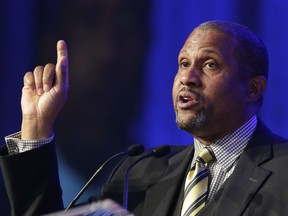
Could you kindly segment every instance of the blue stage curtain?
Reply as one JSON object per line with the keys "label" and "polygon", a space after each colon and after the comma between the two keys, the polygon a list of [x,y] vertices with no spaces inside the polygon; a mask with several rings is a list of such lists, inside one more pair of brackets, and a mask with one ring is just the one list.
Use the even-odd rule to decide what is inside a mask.
{"label": "blue stage curtain", "polygon": [[5,0],[1,2],[0,43],[0,119],[0,129],[1,145],[5,144],[4,143],[3,137],[10,133],[20,130],[21,115],[20,102],[21,90],[23,83],[23,75],[29,70],[31,70],[31,65],[34,58],[36,42],[34,41],[36,33],[36,19],[35,6],[36,1],[32,0],[27,0],[23,1],[19,0]]}
{"label": "blue stage curtain", "polygon": [[[270,56],[270,71],[268,88],[264,98],[264,102],[260,115],[266,124],[275,132],[288,138],[288,95],[288,73],[286,68],[288,41],[288,30],[287,26],[288,14],[288,2],[283,0],[256,0],[252,1],[242,0],[176,0],[155,0],[151,2],[150,14],[145,15],[149,19],[150,37],[147,54],[144,59],[146,63],[143,67],[145,71],[142,79],[139,111],[133,113],[134,118],[127,130],[127,140],[131,143],[143,143],[146,147],[150,147],[163,144],[190,144],[193,140],[192,136],[178,129],[176,125],[171,95],[174,76],[177,70],[177,59],[178,53],[192,29],[201,22],[214,19],[235,21],[246,25],[259,34],[267,45]],[[20,102],[22,83],[22,78],[25,72],[44,62],[39,62],[38,51],[44,49],[55,50],[49,44],[55,45],[55,41],[47,41],[48,30],[55,31],[50,35],[57,35],[57,24],[74,26],[73,19],[57,20],[59,8],[64,1],[8,0],[1,0],[0,5],[0,97],[0,134],[1,140],[0,145],[4,144],[4,136],[13,132],[20,130],[21,117]],[[85,182],[74,170],[70,170],[69,164],[60,157],[60,174],[64,192],[64,203],[67,204]],[[43,26],[47,27],[41,39],[39,33]],[[45,17],[53,17],[53,20],[45,19]],[[75,32],[79,27],[79,23],[76,24]],[[81,23],[87,27],[90,23]],[[97,145],[88,151],[94,151]],[[71,69],[73,72],[73,62],[71,62]],[[74,153],[80,158],[79,152]],[[113,149],[113,145],[106,147]],[[0,190],[4,187],[0,185]]]}
{"label": "blue stage curtain", "polygon": [[188,144],[192,143],[192,136],[182,131],[178,130],[176,126],[171,96],[171,90],[174,76],[177,70],[177,55],[187,37],[193,28],[203,21],[212,20],[228,20],[238,22],[246,25],[254,31],[263,39],[267,46],[270,57],[270,71],[267,91],[264,98],[264,103],[260,113],[261,117],[264,121],[274,132],[282,135],[288,138],[288,98],[287,94],[288,90],[288,73],[286,67],[287,58],[288,34],[287,13],[288,3],[282,0],[264,1],[238,1],[222,0],[218,1],[186,0],[175,1],[169,0],[154,1],[154,7],[151,16],[151,29],[153,37],[150,47],[150,51],[147,56],[146,76],[144,82],[146,85],[142,110],[140,117],[135,123],[131,129],[134,136],[148,146],[154,146],[165,143]]}

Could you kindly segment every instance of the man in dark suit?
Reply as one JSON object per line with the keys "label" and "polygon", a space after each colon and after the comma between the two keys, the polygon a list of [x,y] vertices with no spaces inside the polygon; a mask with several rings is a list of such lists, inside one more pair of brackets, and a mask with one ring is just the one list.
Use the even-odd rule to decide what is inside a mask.
{"label": "man in dark suit", "polygon": [[[129,178],[129,196],[128,209],[137,216],[191,215],[207,216],[214,215],[222,216],[251,215],[272,216],[288,214],[288,197],[286,164],[288,163],[288,141],[272,133],[257,116],[266,87],[268,72],[268,55],[263,42],[252,32],[244,26],[230,22],[210,21],[197,26],[189,36],[180,52],[178,61],[179,67],[174,81],[173,92],[173,100],[176,116],[177,125],[194,136],[194,145],[187,147],[174,147],[170,154],[160,159],[148,158],[140,162],[131,170]],[[22,102],[23,119],[21,135],[17,134],[7,139],[7,148],[2,149],[0,161],[12,209],[14,215],[37,215],[62,209],[61,192],[59,184],[52,131],[54,121],[65,102],[68,89],[68,62],[65,41],[58,41],[58,58],[56,66],[49,64],[44,67],[38,67],[25,75]],[[123,179],[128,166],[136,159],[129,157],[115,168],[103,189],[102,199],[109,198],[121,204],[123,195]],[[210,155],[201,156],[204,148]],[[198,178],[198,170],[202,170],[202,178]],[[31,176],[28,180],[22,176]],[[55,85],[52,80],[56,79]]]}

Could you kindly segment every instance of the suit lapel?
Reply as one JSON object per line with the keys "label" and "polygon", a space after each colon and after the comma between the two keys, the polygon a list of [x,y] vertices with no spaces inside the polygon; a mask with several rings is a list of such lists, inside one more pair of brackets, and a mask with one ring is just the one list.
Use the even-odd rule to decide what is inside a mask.
{"label": "suit lapel", "polygon": [[176,203],[178,203],[178,198],[182,188],[183,179],[186,173],[187,168],[192,159],[194,150],[193,146],[190,146],[180,153],[170,159],[167,169],[164,172],[161,178],[158,182],[154,184],[149,186],[147,190],[146,195],[144,206],[144,210],[143,215],[156,216],[163,216],[172,215],[175,209]]}
{"label": "suit lapel", "polygon": [[213,211],[215,216],[230,215],[242,215],[243,211],[246,209],[254,195],[262,186],[265,181],[270,176],[271,172],[267,170],[262,168],[261,165],[272,158],[272,141],[271,137],[262,124],[261,122],[252,138],[249,142],[246,148],[241,156],[235,169],[233,173],[227,181],[217,193],[221,193],[216,195],[207,206],[203,210],[200,215],[212,215]]}

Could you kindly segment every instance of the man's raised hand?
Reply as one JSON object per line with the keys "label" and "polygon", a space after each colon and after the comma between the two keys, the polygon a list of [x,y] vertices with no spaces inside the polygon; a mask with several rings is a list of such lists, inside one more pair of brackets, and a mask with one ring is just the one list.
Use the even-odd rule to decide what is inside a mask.
{"label": "man's raised hand", "polygon": [[51,136],[54,123],[55,120],[66,101],[68,93],[69,82],[68,57],[67,47],[65,41],[61,40],[57,44],[57,61],[56,65],[52,64],[47,64],[44,66],[37,66],[33,72],[27,72],[24,77],[24,85],[22,91],[21,105],[22,111],[22,122],[21,135],[23,140],[42,139]]}

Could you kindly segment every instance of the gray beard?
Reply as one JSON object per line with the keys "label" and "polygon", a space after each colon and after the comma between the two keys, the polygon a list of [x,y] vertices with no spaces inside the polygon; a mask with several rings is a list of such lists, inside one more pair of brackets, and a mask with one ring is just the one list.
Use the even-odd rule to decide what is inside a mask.
{"label": "gray beard", "polygon": [[206,115],[204,111],[202,111],[195,116],[189,119],[182,120],[179,120],[177,112],[176,113],[176,121],[178,128],[179,128],[186,131],[190,133],[192,133],[201,129],[206,122]]}

